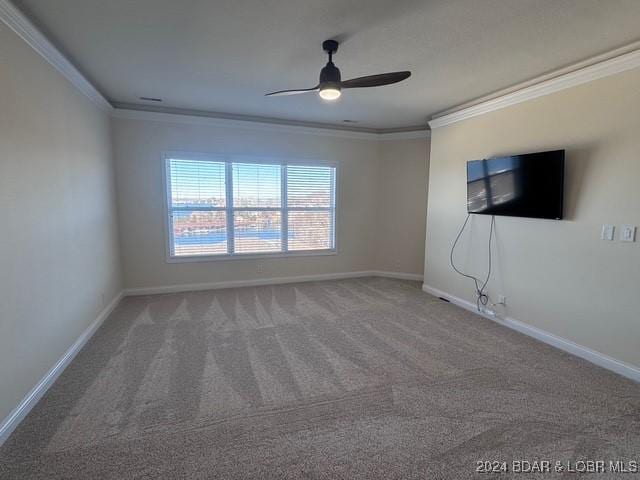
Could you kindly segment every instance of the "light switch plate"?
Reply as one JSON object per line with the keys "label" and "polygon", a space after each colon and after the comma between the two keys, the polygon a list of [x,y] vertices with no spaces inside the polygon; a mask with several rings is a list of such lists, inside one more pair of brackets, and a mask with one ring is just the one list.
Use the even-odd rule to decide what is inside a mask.
{"label": "light switch plate", "polygon": [[633,242],[635,241],[636,231],[636,226],[626,224],[621,226],[620,235],[620,240],[626,242]]}
{"label": "light switch plate", "polygon": [[612,241],[614,240],[614,236],[615,226],[613,225],[607,224],[603,224],[601,234],[601,239],[604,240]]}

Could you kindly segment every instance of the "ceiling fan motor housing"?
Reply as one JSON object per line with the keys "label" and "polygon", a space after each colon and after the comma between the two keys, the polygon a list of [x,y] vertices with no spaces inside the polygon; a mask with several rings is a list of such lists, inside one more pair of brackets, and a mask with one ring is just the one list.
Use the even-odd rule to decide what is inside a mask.
{"label": "ceiling fan motor housing", "polygon": [[336,40],[328,39],[330,40],[326,40],[322,43],[322,47],[324,51],[331,55],[337,52],[339,44]]}
{"label": "ceiling fan motor housing", "polygon": [[341,77],[340,71],[330,60],[325,67],[323,67],[320,73],[319,82],[320,86],[323,86],[331,84],[339,88]]}

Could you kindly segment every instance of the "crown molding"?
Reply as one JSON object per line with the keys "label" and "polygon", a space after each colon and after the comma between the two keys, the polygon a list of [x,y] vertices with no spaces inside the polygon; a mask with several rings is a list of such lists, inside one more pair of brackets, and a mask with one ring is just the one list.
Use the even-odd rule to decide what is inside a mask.
{"label": "crown molding", "polygon": [[32,48],[54,67],[79,90],[103,110],[108,111],[112,110],[112,106],[102,95],[70,61],[39,31],[27,17],[23,14],[8,0],[0,0],[0,20],[4,23],[28,44]]}
{"label": "crown molding", "polygon": [[377,134],[380,141],[401,140],[418,139],[431,137],[431,130],[425,129],[420,130],[409,131],[387,132],[389,133],[382,132]]}
{"label": "crown molding", "polygon": [[316,135],[350,139],[369,140],[396,140],[420,138],[427,138],[431,132],[425,128],[420,130],[383,132],[348,130],[336,128],[329,126],[310,126],[303,124],[287,123],[240,119],[241,117],[228,118],[200,115],[192,115],[180,113],[173,113],[125,108],[118,108],[117,103],[110,116],[116,118],[134,120],[150,121],[197,125],[224,128],[235,128],[266,131],[277,133],[287,133]]}
{"label": "crown molding", "polygon": [[640,67],[640,48],[632,51],[576,69],[567,73],[563,73],[548,79],[539,81],[533,80],[529,82],[527,86],[493,98],[441,115],[437,115],[428,122],[431,130],[501,109],[586,83]]}
{"label": "crown molding", "polygon": [[79,90],[103,110],[112,112],[114,117],[207,125],[223,127],[259,129],[273,131],[302,133],[356,139],[395,140],[419,138],[426,138],[431,134],[426,126],[417,126],[398,129],[349,128],[328,124],[321,124],[310,122],[299,122],[291,120],[239,115],[172,108],[152,108],[142,105],[119,103],[111,104],[94,86],[45,36],[10,0],[0,0],[0,19],[34,50],[55,68]]}
{"label": "crown molding", "polygon": [[401,129],[378,130],[374,128],[360,127],[352,125],[341,125],[318,122],[295,120],[283,118],[228,113],[208,110],[193,109],[154,105],[120,102],[114,102],[113,105],[115,109],[160,113],[178,115],[184,117],[207,118],[216,120],[239,121],[248,122],[252,124],[262,124],[295,127],[305,127],[316,128],[326,130],[332,130],[361,133],[387,133],[401,131],[417,130],[421,127],[409,127]]}

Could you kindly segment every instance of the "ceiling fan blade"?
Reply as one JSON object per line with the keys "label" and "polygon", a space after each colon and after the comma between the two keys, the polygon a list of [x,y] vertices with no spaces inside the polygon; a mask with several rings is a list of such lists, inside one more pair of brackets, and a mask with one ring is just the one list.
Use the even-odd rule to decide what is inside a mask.
{"label": "ceiling fan blade", "polygon": [[399,82],[405,80],[411,75],[411,71],[401,71],[397,72],[393,72],[367,76],[352,79],[341,82],[342,88],[361,88],[383,86]]}
{"label": "ceiling fan blade", "polygon": [[268,93],[264,95],[266,96],[283,96],[292,95],[311,92],[316,91],[318,90],[319,86],[314,87],[306,89],[300,89],[284,90]]}

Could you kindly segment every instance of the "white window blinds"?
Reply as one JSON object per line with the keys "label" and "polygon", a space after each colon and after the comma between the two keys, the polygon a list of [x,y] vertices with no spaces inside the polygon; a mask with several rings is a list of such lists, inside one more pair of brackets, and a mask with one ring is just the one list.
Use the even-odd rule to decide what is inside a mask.
{"label": "white window blinds", "polygon": [[335,168],[304,166],[288,166],[286,175],[287,181],[288,244],[288,249],[292,251],[309,250],[332,249],[334,240],[335,194],[334,190],[335,180]]}
{"label": "white window blinds", "polygon": [[171,250],[173,255],[178,256],[209,255],[224,254],[228,253],[227,236],[226,183],[225,163],[170,159],[168,163],[168,173],[170,225]]}
{"label": "white window blinds", "polygon": [[281,165],[252,164],[234,163],[231,166],[233,173],[233,212],[234,252],[243,253],[282,252],[282,218]]}
{"label": "white window blinds", "polygon": [[196,159],[166,158],[167,195],[170,257],[184,257],[237,256],[252,254],[282,254],[302,252],[331,251],[335,249],[335,227],[336,205],[335,201],[336,167],[321,165],[291,165]]}

